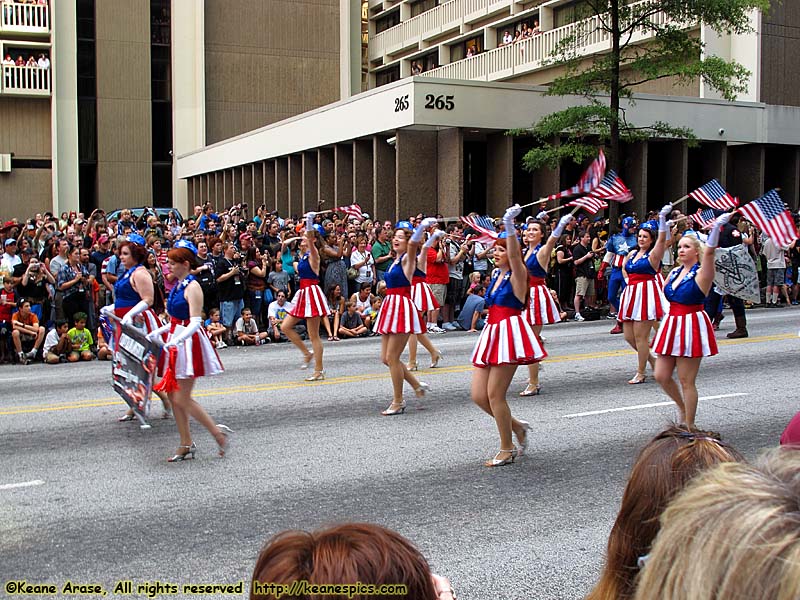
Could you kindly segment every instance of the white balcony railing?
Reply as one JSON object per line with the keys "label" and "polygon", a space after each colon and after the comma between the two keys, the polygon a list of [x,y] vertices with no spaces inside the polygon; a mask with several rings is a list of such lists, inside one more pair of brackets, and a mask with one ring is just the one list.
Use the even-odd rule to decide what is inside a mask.
{"label": "white balcony railing", "polygon": [[30,66],[2,65],[2,94],[7,95],[38,96],[50,96],[51,92],[51,70],[45,68]]}
{"label": "white balcony railing", "polygon": [[[610,36],[602,27],[598,17],[594,16],[582,21],[544,32],[535,36],[424,72],[421,76],[430,77],[469,80],[493,81],[502,80],[543,68],[545,62],[552,54],[560,42],[580,29],[582,44],[578,50],[579,55],[585,56],[609,50],[611,45]],[[650,19],[657,24],[667,23],[667,16],[662,12],[658,12]],[[640,42],[650,38],[649,34],[638,33],[631,41]]]}
{"label": "white balcony railing", "polygon": [[0,17],[0,30],[7,32],[32,33],[49,33],[50,29],[49,8],[49,4],[41,4],[21,3],[4,0],[0,4],[0,10],[2,14]]}
{"label": "white balcony railing", "polygon": [[369,42],[369,56],[370,60],[397,53],[420,42],[460,28],[462,24],[478,20],[512,5],[517,0],[451,0],[375,35]]}

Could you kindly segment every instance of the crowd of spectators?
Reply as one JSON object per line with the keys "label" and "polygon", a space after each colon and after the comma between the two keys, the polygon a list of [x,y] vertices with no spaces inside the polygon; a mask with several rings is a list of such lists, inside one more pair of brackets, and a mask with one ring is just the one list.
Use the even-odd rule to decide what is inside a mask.
{"label": "crowd of spectators", "polygon": [[[136,219],[128,209],[120,212],[117,219],[108,219],[103,210],[94,210],[87,219],[83,214],[37,215],[25,222],[9,221],[0,228],[2,293],[0,300],[0,347],[4,359],[22,363],[37,359],[49,362],[87,360],[106,345],[98,326],[99,309],[114,302],[114,282],[125,273],[118,256],[117,243],[136,231],[147,240],[147,266],[156,290],[155,310],[163,315],[165,299],[176,283],[165,254],[177,239],[191,239],[197,246],[200,265],[193,273],[204,290],[206,327],[218,349],[233,345],[260,345],[287,341],[280,327],[298,288],[297,268],[303,225],[295,218],[281,216],[261,206],[252,217],[244,204],[216,213],[212,205],[196,206],[192,215],[183,221],[174,212],[162,220],[150,209]],[[331,307],[331,318],[321,320],[325,336],[331,342],[374,335],[373,325],[386,289],[382,278],[394,258],[389,240],[394,221],[373,219],[365,214],[361,220],[331,211],[316,217],[326,233],[321,243],[321,286]],[[484,298],[493,267],[491,248],[460,222],[438,223],[447,234],[428,249],[426,278],[441,308],[425,315],[429,332],[438,334],[459,330],[474,332],[481,330],[486,310]],[[609,234],[608,219],[580,216],[566,228],[553,253],[548,283],[563,315],[579,321],[600,315],[606,302],[606,278],[597,276]],[[744,219],[739,226],[763,279],[766,306],[798,305],[800,253],[797,248],[777,248]],[[675,240],[693,223],[677,210],[673,215]],[[65,320],[72,346],[64,352],[64,337],[52,335]],[[89,338],[77,340],[75,330],[81,330],[76,314],[83,314]],[[674,248],[664,256],[664,271],[668,271],[674,263]],[[424,217],[420,214],[407,217],[414,224]],[[301,322],[297,332],[307,334]]]}

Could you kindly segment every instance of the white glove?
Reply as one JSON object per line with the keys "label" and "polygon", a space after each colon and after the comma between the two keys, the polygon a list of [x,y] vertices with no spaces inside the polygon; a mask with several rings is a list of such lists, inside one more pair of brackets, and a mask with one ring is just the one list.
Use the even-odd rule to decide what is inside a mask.
{"label": "white glove", "polygon": [[433,217],[430,217],[423,219],[421,223],[417,226],[422,228],[425,230],[429,230],[433,225],[437,223],[437,219]]}
{"label": "white glove", "polygon": [[574,216],[570,214],[562,216],[557,225],[553,230],[550,237],[558,238],[562,235],[564,230],[569,223],[574,220]]}
{"label": "white glove", "polygon": [[659,213],[659,220],[658,218],[659,225],[658,232],[669,232],[669,227],[667,223],[667,217],[673,209],[671,204],[668,204],[663,207]]}
{"label": "white glove", "polygon": [[674,224],[674,220],[667,220],[666,223],[667,228],[666,233],[666,240],[669,241],[672,237],[672,231],[671,231]]}
{"label": "white glove", "polygon": [[187,326],[179,333],[170,337],[168,341],[164,345],[165,348],[176,346],[190,337],[202,327],[202,318],[198,316],[199,317],[191,317],[189,325]]}
{"label": "white glove", "polygon": [[435,242],[437,240],[445,236],[446,235],[445,231],[441,230],[442,229],[438,229],[430,235],[428,239],[423,245],[424,248],[430,248]]}
{"label": "white glove", "polygon": [[515,219],[521,212],[521,208],[518,203],[507,208],[503,216],[503,222],[505,230],[509,235],[515,231]]}
{"label": "white glove", "polygon": [[536,215],[536,219],[539,220],[544,220],[548,215],[547,211],[543,211],[545,210],[541,211]]}
{"label": "white glove", "polygon": [[414,230],[411,235],[410,242],[418,244],[421,242],[423,237],[425,233],[431,226],[438,221],[432,217],[428,217],[423,220]]}
{"label": "white glove", "polygon": [[720,228],[729,222],[733,215],[733,212],[725,212],[717,218],[715,222]]}
{"label": "white glove", "polygon": [[167,324],[151,332],[146,336],[148,340],[152,342],[159,341],[164,333],[168,331],[171,327],[171,325]]}
{"label": "white glove", "polygon": [[109,305],[106,305],[100,309],[100,313],[104,315],[108,318],[114,318],[115,316],[114,308],[115,308],[113,304]]}
{"label": "white glove", "polygon": [[316,213],[314,212],[310,212],[306,214],[306,231],[310,231],[314,225],[314,221],[316,217]]}
{"label": "white glove", "polygon": [[144,300],[141,300],[135,305],[122,317],[121,322],[124,325],[131,325],[135,317],[148,309],[150,305]]}

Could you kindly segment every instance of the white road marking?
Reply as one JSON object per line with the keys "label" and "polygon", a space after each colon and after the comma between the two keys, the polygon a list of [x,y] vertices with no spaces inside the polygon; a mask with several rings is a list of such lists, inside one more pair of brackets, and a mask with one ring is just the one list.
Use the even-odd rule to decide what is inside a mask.
{"label": "white road marking", "polygon": [[[671,400],[666,402],[652,403],[622,407],[593,411],[571,414],[563,415],[562,418],[569,418],[591,416],[609,413],[642,409],[655,407],[675,405]],[[715,395],[697,398],[700,401],[712,400],[726,398],[740,397],[748,395],[747,393],[732,393],[728,394]]]}
{"label": "white road marking", "polygon": [[0,491],[21,488],[43,485],[46,483],[41,480],[34,480],[32,481],[24,482],[20,483],[8,484],[4,484],[0,485]]}

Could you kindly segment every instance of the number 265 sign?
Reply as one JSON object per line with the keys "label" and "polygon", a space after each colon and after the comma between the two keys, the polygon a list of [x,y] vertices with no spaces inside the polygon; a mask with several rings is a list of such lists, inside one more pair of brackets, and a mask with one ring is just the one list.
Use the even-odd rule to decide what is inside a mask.
{"label": "number 265 sign", "polygon": [[[455,107],[455,95],[442,95],[426,94],[424,108],[430,110],[441,110],[452,111]],[[394,112],[401,112],[410,108],[409,95],[405,95],[394,98]]]}

